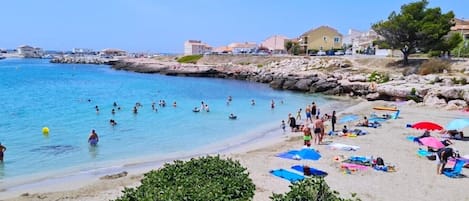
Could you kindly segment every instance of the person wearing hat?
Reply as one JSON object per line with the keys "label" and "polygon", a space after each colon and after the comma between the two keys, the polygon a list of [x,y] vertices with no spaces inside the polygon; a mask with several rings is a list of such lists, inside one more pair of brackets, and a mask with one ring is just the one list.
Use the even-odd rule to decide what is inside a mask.
{"label": "person wearing hat", "polygon": [[0,144],[0,162],[3,162],[4,154],[5,150],[6,152],[6,147],[1,144],[1,141]]}

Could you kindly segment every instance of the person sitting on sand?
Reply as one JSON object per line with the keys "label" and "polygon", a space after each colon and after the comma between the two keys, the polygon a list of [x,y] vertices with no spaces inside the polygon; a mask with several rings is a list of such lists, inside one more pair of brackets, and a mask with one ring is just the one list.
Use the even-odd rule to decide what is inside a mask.
{"label": "person sitting on sand", "polygon": [[449,135],[452,139],[456,139],[460,140],[464,138],[464,135],[462,131],[453,130],[449,130],[445,132],[448,134],[449,134]]}
{"label": "person sitting on sand", "polygon": [[364,122],[360,122],[356,125],[358,126],[362,126],[367,127],[369,126],[369,122],[367,117],[365,115],[363,121]]}

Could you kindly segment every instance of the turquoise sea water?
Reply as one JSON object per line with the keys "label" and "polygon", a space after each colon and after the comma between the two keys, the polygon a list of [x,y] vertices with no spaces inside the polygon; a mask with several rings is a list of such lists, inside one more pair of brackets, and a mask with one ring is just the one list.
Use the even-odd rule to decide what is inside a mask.
{"label": "turquoise sea water", "polygon": [[[82,170],[98,168],[108,161],[123,160],[152,155],[163,155],[182,151],[195,151],[203,147],[247,132],[273,122],[277,122],[280,130],[280,119],[285,119],[288,113],[296,114],[298,108],[315,101],[319,106],[333,103],[317,96],[274,90],[263,84],[232,80],[162,76],[154,74],[142,74],[113,70],[105,65],[52,64],[45,60],[6,59],[0,62],[0,142],[7,147],[5,161],[0,167],[0,180],[78,167]],[[101,139],[97,147],[90,147],[86,141],[91,129],[95,129]],[[200,106],[202,100],[210,106],[210,112],[193,113],[191,109]],[[143,105],[135,116],[131,110],[137,101]],[[112,116],[113,102],[117,102],[121,109]],[[168,103],[166,107],[158,107],[158,102],[163,99]],[[42,127],[48,127],[51,132],[47,135],[42,135]],[[237,120],[228,120],[230,112],[238,116]],[[118,124],[113,127],[108,123],[112,117]],[[156,102],[157,112],[152,111],[151,102]],[[270,108],[271,99],[277,103],[275,109]],[[231,104],[227,105],[227,96],[233,96]],[[250,103],[252,98],[256,103],[253,107]],[[177,101],[177,107],[172,106],[173,101]],[[95,106],[101,110],[96,114]]]}

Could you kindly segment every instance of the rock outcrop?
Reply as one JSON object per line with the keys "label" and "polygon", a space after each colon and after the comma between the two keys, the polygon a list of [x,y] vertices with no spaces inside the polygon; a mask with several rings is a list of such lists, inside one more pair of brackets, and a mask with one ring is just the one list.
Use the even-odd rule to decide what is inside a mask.
{"label": "rock outcrop", "polygon": [[261,68],[255,65],[240,66],[228,65],[184,65],[178,64],[172,67],[164,64],[151,66],[132,62],[118,61],[112,67],[118,70],[127,70],[145,73],[158,73],[175,76],[214,77],[221,78],[245,80],[254,82],[267,83],[272,88],[314,93],[322,93],[332,95],[344,95],[359,96],[371,100],[396,100],[394,99],[422,102],[423,104],[450,109],[459,109],[467,106],[469,102],[469,85],[454,84],[452,76],[429,75],[423,76],[412,74],[405,76],[401,74],[390,75],[390,81],[383,83],[368,82],[369,74],[356,72],[353,70],[339,71],[327,70],[327,68],[340,68],[351,64],[343,59],[321,59],[317,58],[309,59],[295,58],[297,59],[286,59],[278,61],[274,61]]}

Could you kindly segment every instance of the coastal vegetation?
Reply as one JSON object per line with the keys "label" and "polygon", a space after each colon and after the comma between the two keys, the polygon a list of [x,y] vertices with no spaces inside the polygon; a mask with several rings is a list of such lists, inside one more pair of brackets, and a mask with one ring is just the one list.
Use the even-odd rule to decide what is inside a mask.
{"label": "coastal vegetation", "polygon": [[393,12],[390,14],[387,20],[376,23],[372,27],[376,32],[384,38],[384,42],[394,49],[399,49],[403,54],[403,61],[405,65],[407,65],[409,55],[418,51],[432,51],[448,52],[455,47],[453,41],[448,41],[448,39],[455,40],[459,36],[450,37],[446,37],[452,25],[454,25],[452,21],[455,15],[451,10],[447,13],[442,13],[440,7],[432,8],[427,8],[428,2],[427,0],[420,1],[403,5],[399,13]]}
{"label": "coastal vegetation", "polygon": [[204,56],[202,55],[188,55],[177,59],[178,62],[181,63],[189,63],[196,64],[198,60],[202,58]]}
{"label": "coastal vegetation", "polygon": [[207,157],[194,158],[186,162],[178,160],[171,164],[165,164],[161,169],[151,171],[145,174],[140,186],[123,190],[124,195],[115,201],[126,201],[149,200],[155,201],[172,200],[209,200],[238,201],[251,200],[254,195],[255,187],[246,170],[246,168],[242,167],[238,161],[234,161],[230,159],[223,159],[218,156],[205,156]]}
{"label": "coastal vegetation", "polygon": [[368,80],[369,82],[384,83],[389,81],[390,80],[389,75],[382,73],[380,73],[376,71],[372,72],[368,78]]}
{"label": "coastal vegetation", "polygon": [[445,71],[450,71],[451,67],[451,63],[445,60],[437,59],[430,59],[426,61],[425,61],[420,65],[419,72],[420,75],[425,75],[437,73],[442,73]]}
{"label": "coastal vegetation", "polygon": [[270,197],[272,201],[281,201],[304,200],[309,200],[332,201],[360,201],[360,199],[356,197],[355,198],[356,194],[352,194],[352,199],[346,199],[339,196],[340,194],[336,191],[331,190],[323,178],[317,177],[312,177],[306,179],[290,185],[290,191],[284,194],[274,194]]}

